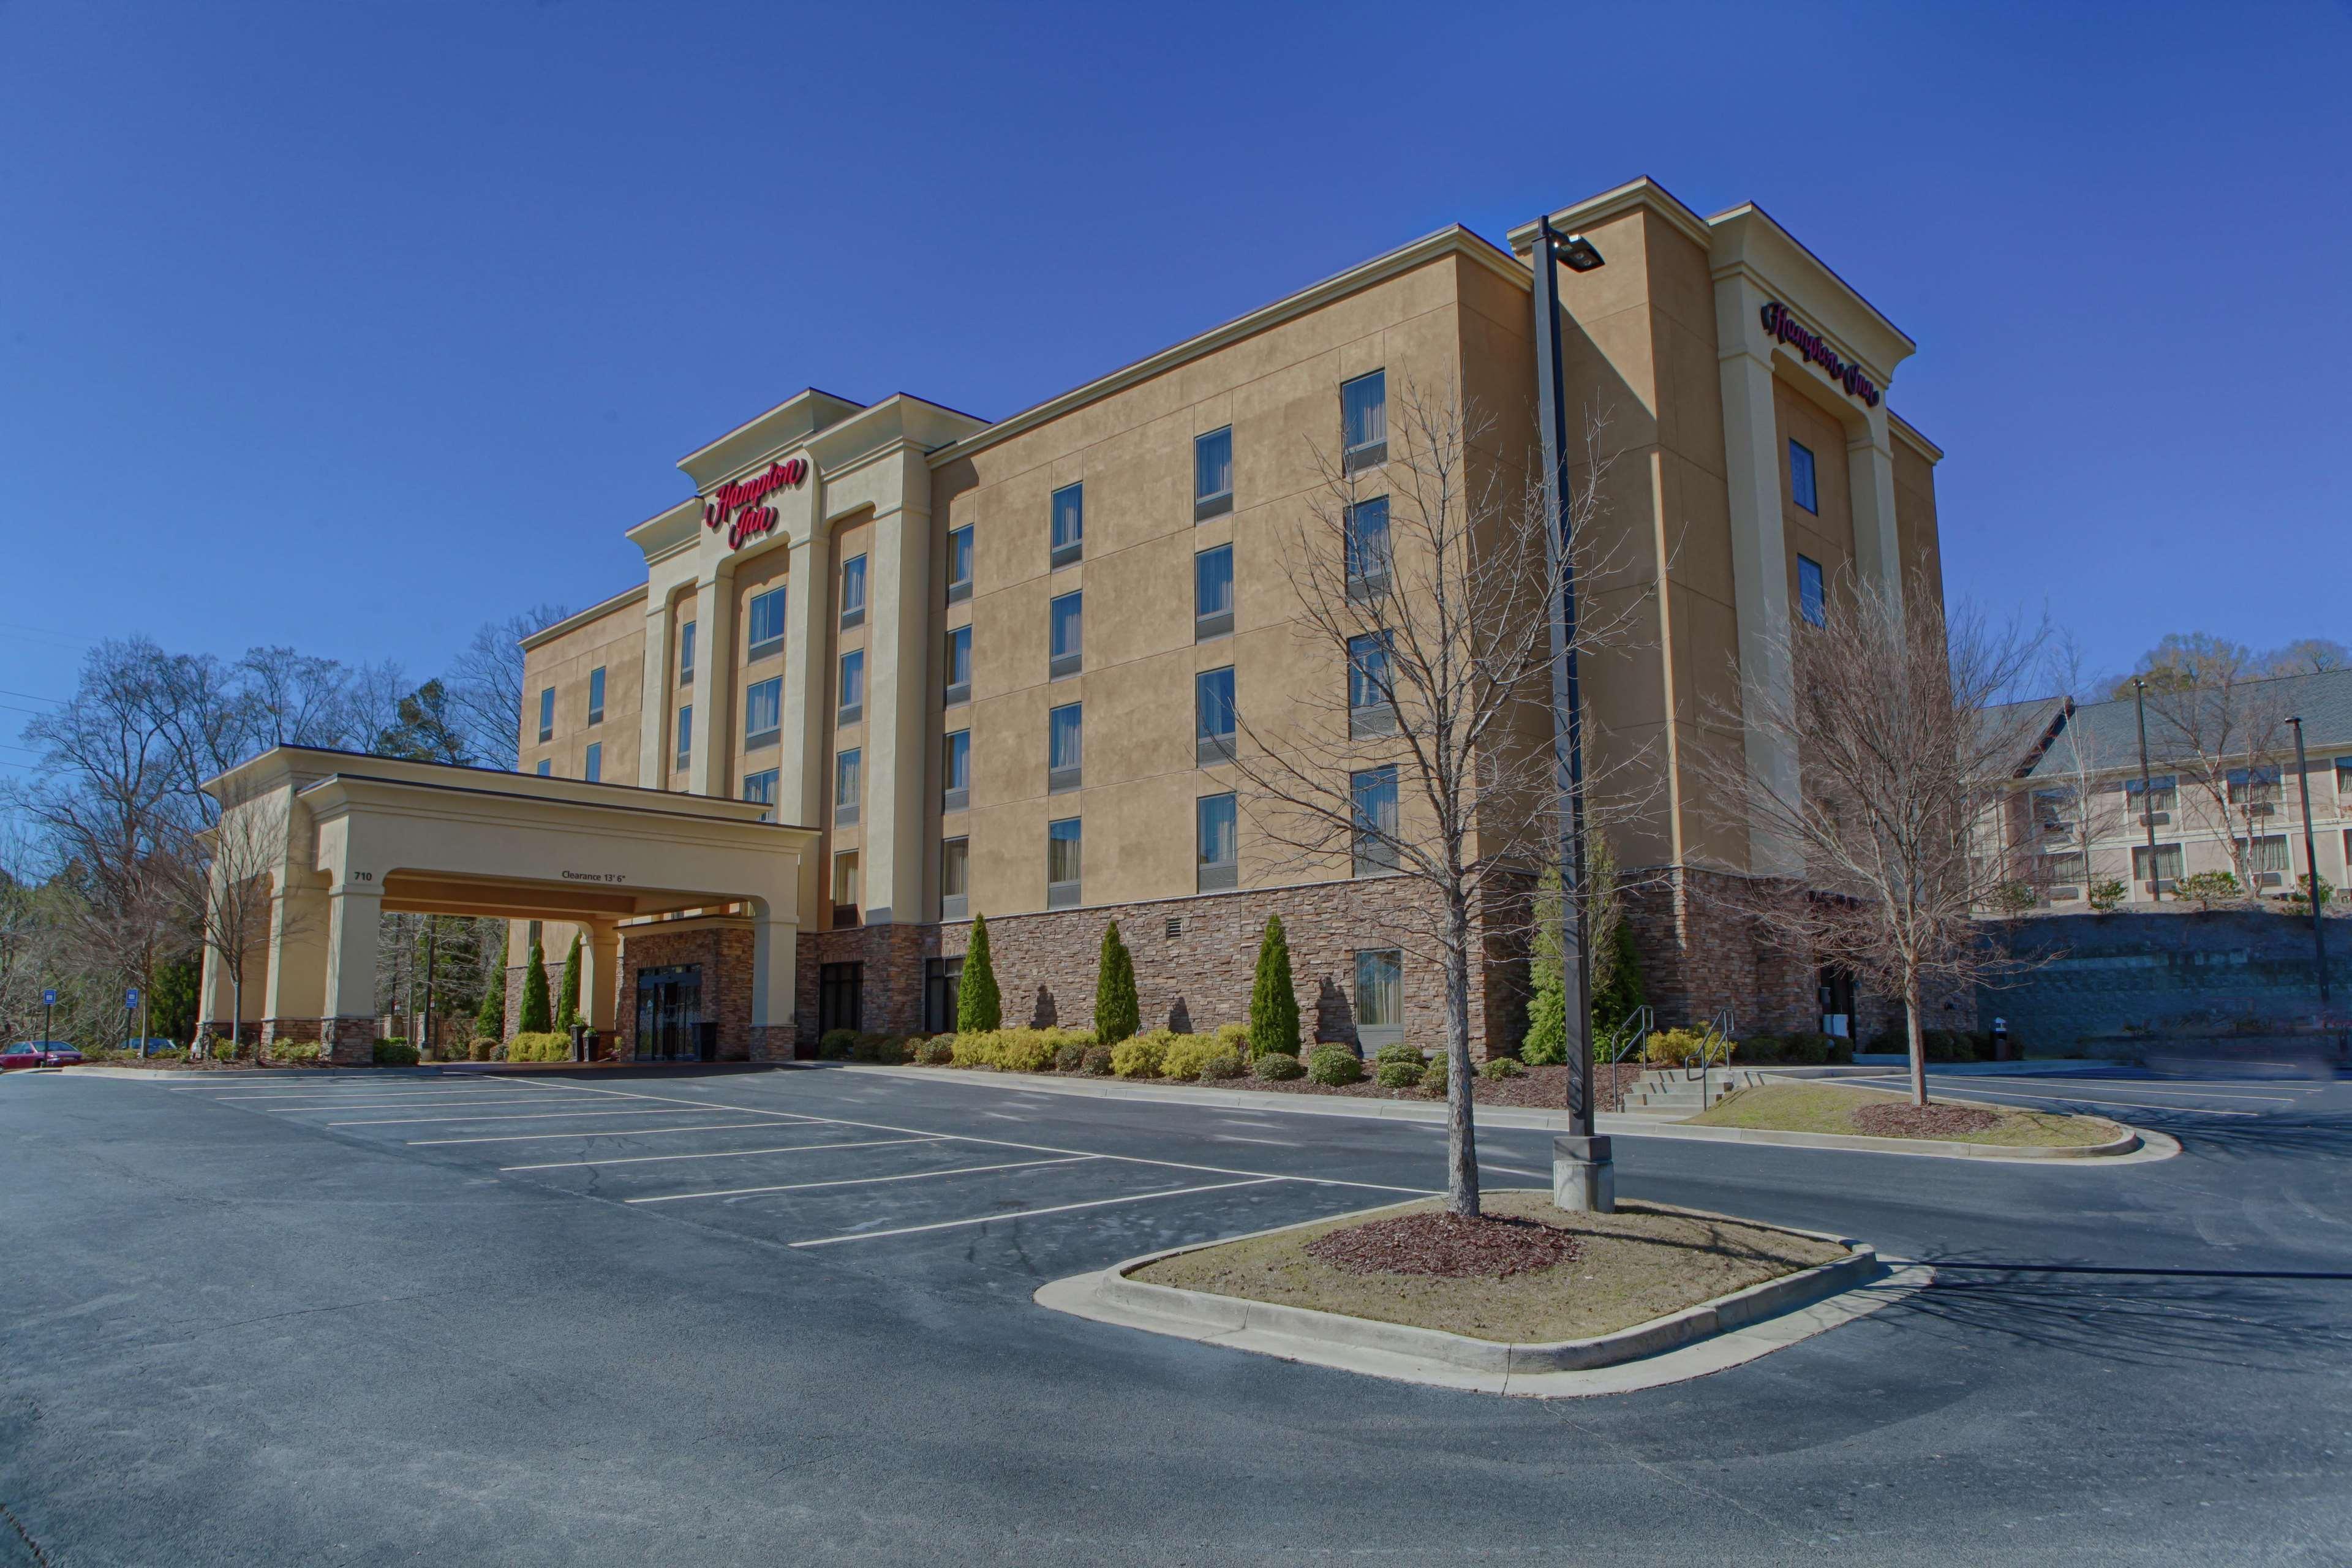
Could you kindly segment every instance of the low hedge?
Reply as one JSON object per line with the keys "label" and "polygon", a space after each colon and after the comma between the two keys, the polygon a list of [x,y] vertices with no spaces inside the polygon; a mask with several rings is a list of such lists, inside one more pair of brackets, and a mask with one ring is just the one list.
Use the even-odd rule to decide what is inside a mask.
{"label": "low hedge", "polygon": [[511,1062],[548,1062],[569,1061],[573,1054],[569,1033],[550,1031],[518,1033],[508,1045],[507,1059]]}
{"label": "low hedge", "polygon": [[1379,1047],[1372,1058],[1375,1063],[1408,1063],[1418,1068],[1424,1060],[1421,1048],[1402,1042],[1397,1042]]}
{"label": "low hedge", "polygon": [[1449,1070],[1446,1058],[1441,1055],[1428,1064],[1419,1081],[1419,1091],[1429,1098],[1441,1099],[1447,1095],[1449,1087]]}
{"label": "low hedge", "polygon": [[[324,1053],[324,1047],[320,1043],[313,1041],[298,1043],[289,1042],[271,1045],[268,1051],[268,1059],[273,1063],[289,1065],[314,1063],[320,1060]],[[377,1058],[380,1064],[383,1059],[380,1053]],[[158,1052],[159,1057],[166,1054]],[[379,1051],[383,1048],[380,1041]]]}
{"label": "low hedge", "polygon": [[410,1067],[417,1064],[419,1058],[417,1048],[403,1040],[378,1038],[373,1044],[373,1064],[381,1067]]}
{"label": "low hedge", "polygon": [[1042,1072],[1052,1069],[1057,1050],[1065,1044],[1090,1044],[1091,1033],[1054,1029],[1012,1028],[952,1036],[950,1065],[961,1068],[991,1068],[1004,1071]]}
{"label": "low hedge", "polygon": [[1479,1076],[1491,1081],[1499,1081],[1520,1076],[1525,1068],[1517,1058],[1498,1056],[1491,1058],[1478,1068]]}
{"label": "low hedge", "polygon": [[1163,1055],[1160,1070],[1162,1077],[1181,1081],[1192,1081],[1209,1076],[1202,1068],[1213,1058],[1232,1056],[1231,1048],[1223,1046],[1212,1035],[1166,1035]]}
{"label": "low hedge", "polygon": [[1257,1057],[1250,1068],[1254,1076],[1265,1081],[1291,1081],[1302,1077],[1306,1069],[1295,1055],[1276,1051],[1268,1051]]}
{"label": "low hedge", "polygon": [[952,1066],[954,1059],[954,1036],[943,1035],[920,1041],[915,1046],[915,1058],[919,1064],[927,1066]]}
{"label": "low hedge", "polygon": [[1380,1087],[1395,1089],[1415,1087],[1421,1082],[1424,1068],[1420,1060],[1408,1061],[1397,1058],[1376,1058],[1375,1079]]}
{"label": "low hedge", "polygon": [[1111,1047],[1112,1071],[1120,1078],[1153,1079],[1160,1076],[1170,1037],[1163,1031],[1155,1031],[1150,1034],[1130,1037]]}
{"label": "low hedge", "polygon": [[1317,1047],[1308,1057],[1306,1066],[1307,1076],[1318,1084],[1333,1087],[1344,1086],[1359,1081],[1363,1075],[1361,1063],[1354,1052],[1344,1046],[1328,1045]]}

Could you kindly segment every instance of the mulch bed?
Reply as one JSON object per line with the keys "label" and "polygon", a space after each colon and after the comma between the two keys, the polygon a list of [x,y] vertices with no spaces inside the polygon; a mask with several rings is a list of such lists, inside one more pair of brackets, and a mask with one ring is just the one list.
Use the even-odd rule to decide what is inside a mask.
{"label": "mulch bed", "polygon": [[1852,1115],[1855,1129],[1867,1135],[1897,1138],[1949,1139],[1990,1129],[2000,1121],[1998,1113],[1982,1108],[1932,1104],[1924,1108],[1907,1103],[1871,1103],[1856,1109]]}
{"label": "mulch bed", "polygon": [[1351,1275],[1396,1274],[1455,1279],[1504,1278],[1549,1268],[1578,1257],[1578,1242],[1569,1231],[1530,1219],[1493,1216],[1470,1217],[1433,1211],[1395,1216],[1329,1232],[1305,1246],[1305,1252]]}
{"label": "mulch bed", "polygon": [[[1543,1110],[1566,1109],[1566,1066],[1530,1067],[1516,1077],[1501,1080],[1475,1079],[1474,1105]],[[1371,1080],[1368,1068],[1367,1079],[1357,1084],[1340,1087],[1319,1085],[1304,1079],[1280,1082],[1246,1078],[1202,1083],[1199,1088],[1239,1089],[1271,1092],[1440,1102],[1416,1089],[1385,1089]],[[1623,1092],[1636,1083],[1643,1068],[1631,1062],[1615,1066],[1595,1066],[1592,1078],[1595,1110],[1611,1113],[1620,1110]]]}

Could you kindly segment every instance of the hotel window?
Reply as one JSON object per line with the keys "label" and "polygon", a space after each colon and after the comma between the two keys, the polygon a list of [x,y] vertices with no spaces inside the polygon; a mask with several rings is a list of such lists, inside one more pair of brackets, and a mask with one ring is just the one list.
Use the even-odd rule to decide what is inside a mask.
{"label": "hotel window", "polygon": [[689,763],[692,734],[693,707],[689,704],[678,708],[677,721],[676,767],[682,769]]}
{"label": "hotel window", "polygon": [[1796,504],[1809,512],[1819,514],[1814,455],[1810,448],[1793,439],[1788,441],[1791,494]]}
{"label": "hotel window", "polygon": [[1081,594],[1073,592],[1051,599],[1049,609],[1049,678],[1057,679],[1079,673],[1082,664],[1083,609]]}
{"label": "hotel window", "polygon": [[2336,790],[2340,806],[2352,804],[2352,756],[2336,758],[2335,764],[2335,777]]}
{"label": "hotel window", "polygon": [[[749,774],[744,779],[741,796],[744,801],[772,807],[776,803],[781,770],[769,769]],[[774,819],[772,809],[761,814],[761,820],[767,821]]]}
{"label": "hotel window", "polygon": [[1348,506],[1345,517],[1346,591],[1350,599],[1370,598],[1385,594],[1389,589],[1391,563],[1388,498],[1381,497]]}
{"label": "hotel window", "polygon": [[2231,805],[2245,807],[2272,807],[2277,805],[2281,797],[2281,771],[2276,765],[2230,770],[2227,782],[2227,796]]}
{"label": "hotel window", "polygon": [[605,715],[606,695],[606,667],[597,667],[590,673],[587,722],[591,726],[602,723]]}
{"label": "hotel window", "polygon": [[1049,710],[1048,793],[1061,793],[1078,789],[1082,783],[1082,706],[1075,703]]}
{"label": "hotel window", "polygon": [[782,679],[776,676],[752,684],[746,689],[745,743],[748,748],[777,743],[780,737]]}
{"label": "hotel window", "polygon": [[601,782],[602,744],[600,741],[587,745],[584,761],[583,779],[588,782]]}
{"label": "hotel window", "polygon": [[531,921],[527,923],[527,945],[534,945],[541,942],[543,936],[543,922],[540,921]]}
{"label": "hotel window", "polygon": [[862,1032],[862,962],[821,963],[819,970],[819,1029],[822,1034],[839,1029]]}
{"label": "hotel window", "polygon": [[1230,426],[1195,438],[1195,521],[1231,511],[1233,505],[1233,437]]}
{"label": "hotel window", "polygon": [[1363,634],[1351,637],[1348,642],[1349,731],[1351,740],[1396,733],[1395,710],[1390,698],[1391,645],[1387,632]]}
{"label": "hotel window", "polygon": [[780,587],[753,595],[749,604],[748,626],[750,644],[747,658],[753,660],[782,653],[785,631],[786,589]]}
{"label": "hotel window", "polygon": [[697,623],[689,621],[681,626],[679,638],[678,682],[681,686],[691,686],[694,677],[696,655]]}
{"label": "hotel window", "polygon": [[862,625],[865,618],[866,574],[866,557],[862,554],[845,561],[842,570],[840,627],[845,630]]}
{"label": "hotel window", "polygon": [[1384,371],[1376,371],[1341,384],[1343,438],[1343,468],[1349,472],[1385,462],[1387,456]]}
{"label": "hotel window", "polygon": [[970,599],[971,594],[973,565],[972,529],[969,525],[950,531],[948,536],[947,603],[950,605]]}
{"label": "hotel window", "polygon": [[1206,766],[1228,763],[1234,759],[1237,720],[1234,668],[1227,667],[1196,675],[1196,765]]}
{"label": "hotel window", "polygon": [[943,752],[943,811],[959,811],[968,809],[969,804],[971,760],[970,733],[968,730],[950,732],[946,735]]}
{"label": "hotel window", "polygon": [[2045,836],[2070,832],[2078,818],[2077,796],[2071,786],[2032,791],[2030,803],[2033,820],[2039,831]]}
{"label": "hotel window", "polygon": [[1354,773],[1350,777],[1354,820],[1352,869],[1356,877],[1369,876],[1396,870],[1399,862],[1395,838],[1398,824],[1398,770],[1392,765]]}
{"label": "hotel window", "polygon": [[542,689],[541,694],[538,739],[543,742],[551,739],[553,731],[555,702],[555,689],[551,687]]}
{"label": "hotel window", "polygon": [[964,961],[961,957],[927,960],[926,986],[926,1028],[934,1033],[952,1032],[957,1028],[961,975]]}
{"label": "hotel window", "polygon": [[835,928],[860,925],[859,856],[856,850],[837,853],[834,858],[832,925]]}
{"label": "hotel window", "polygon": [[1822,568],[1819,563],[1801,553],[1797,558],[1800,605],[1801,616],[1806,622],[1815,626],[1825,625],[1825,593]]}
{"label": "hotel window", "polygon": [[2129,815],[2134,825],[2147,826],[2146,818],[2153,813],[2158,826],[2169,821],[2169,814],[2179,809],[2177,775],[2153,775],[2147,780],[2144,792],[2142,780],[2127,779],[2124,785]]}
{"label": "hotel window", "polygon": [[1082,838],[1080,819],[1071,818],[1048,823],[1047,862],[1047,905],[1049,909],[1076,908],[1081,901]]}
{"label": "hotel window", "polygon": [[2050,888],[2049,896],[2052,901],[2072,900],[2081,898],[2081,884],[2085,879],[2086,856],[2079,850],[2056,852],[2046,857],[2044,868]]}
{"label": "hotel window", "polygon": [[1355,1012],[1359,1047],[1369,1050],[1401,1040],[1402,1032],[1402,954],[1398,949],[1359,951],[1355,956]]}
{"label": "hotel window", "polygon": [[536,765],[536,775],[543,777],[551,776],[551,759],[541,758]]}
{"label": "hotel window", "polygon": [[1069,486],[1054,492],[1051,499],[1050,566],[1057,568],[1079,561],[1083,554],[1084,507],[1083,488],[1081,484]]}
{"label": "hotel window", "polygon": [[944,840],[941,847],[940,880],[942,899],[941,916],[942,920],[965,918],[968,913],[969,840],[963,837]]}
{"label": "hotel window", "polygon": [[1228,636],[1233,632],[1234,587],[1232,545],[1224,545],[1195,553],[1195,642]]}
{"label": "hotel window", "polygon": [[2262,887],[2281,885],[2291,866],[2287,837],[2281,835],[2255,836],[2251,841],[2242,838],[2233,841],[2237,850],[2245,857],[2247,868]]}
{"label": "hotel window", "polygon": [[862,753],[859,748],[852,748],[837,753],[835,782],[835,826],[856,826],[860,820],[860,802],[862,792]]}
{"label": "hotel window", "polygon": [[2177,883],[2184,873],[2183,847],[2178,844],[2160,844],[2156,847],[2152,862],[2148,847],[2143,845],[2133,847],[2133,877],[2135,881],[2144,886],[2153,879],[2168,884]]}
{"label": "hotel window", "polygon": [[839,663],[839,696],[837,722],[841,727],[861,723],[865,684],[864,650],[853,650],[841,656]]}
{"label": "hotel window", "polygon": [[1196,890],[1202,892],[1232,890],[1237,884],[1237,816],[1236,796],[1231,793],[1200,797],[1197,803],[1196,843],[1197,847]]}
{"label": "hotel window", "polygon": [[953,705],[970,701],[972,668],[971,629],[969,626],[950,631],[947,635],[945,704]]}

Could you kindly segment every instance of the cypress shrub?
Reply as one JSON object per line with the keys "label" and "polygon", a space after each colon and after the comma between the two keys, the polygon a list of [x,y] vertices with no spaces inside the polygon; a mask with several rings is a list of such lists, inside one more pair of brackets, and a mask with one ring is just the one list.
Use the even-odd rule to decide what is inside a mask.
{"label": "cypress shrub", "polygon": [[552,1015],[542,944],[535,936],[529,946],[519,1012],[518,1033],[547,1033],[552,1029]]}
{"label": "cypress shrub", "polygon": [[483,995],[476,1018],[475,1037],[495,1040],[502,1037],[504,1033],[504,976],[502,972],[486,984]]}
{"label": "cypress shrub", "polygon": [[1258,957],[1250,1007],[1249,1048],[1252,1058],[1272,1052],[1297,1057],[1300,1048],[1299,1016],[1285,930],[1278,915],[1269,915]]}
{"label": "cypress shrub", "polygon": [[1094,1015],[1096,1044],[1114,1045],[1135,1035],[1139,1027],[1139,1005],[1130,953],[1126,949],[1115,920],[1106,929],[1099,953],[1097,988]]}
{"label": "cypress shrub", "polygon": [[1001,1028],[1001,997],[992,967],[984,917],[974,915],[969,947],[961,980],[956,1026],[959,1033],[988,1033]]}
{"label": "cypress shrub", "polygon": [[557,996],[555,1028],[558,1033],[567,1033],[579,1019],[579,1006],[582,975],[582,937],[575,931],[562,973]]}
{"label": "cypress shrub", "polygon": [[1520,1050],[1520,1059],[1531,1065],[1553,1065],[1566,1060],[1563,907],[1560,877],[1557,866],[1547,866],[1540,877],[1535,905],[1535,926],[1530,953],[1531,986],[1527,1026]]}

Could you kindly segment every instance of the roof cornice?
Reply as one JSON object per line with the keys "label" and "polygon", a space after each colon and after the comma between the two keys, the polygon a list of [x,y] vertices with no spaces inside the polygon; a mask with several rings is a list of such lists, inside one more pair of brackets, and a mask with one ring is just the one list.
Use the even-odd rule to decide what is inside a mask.
{"label": "roof cornice", "polygon": [[[1713,250],[1715,240],[1708,221],[1673,195],[1651,177],[1643,175],[1623,184],[1576,203],[1548,215],[1554,228],[1570,232],[1595,226],[1637,209],[1655,212],[1669,225],[1703,249]],[[1513,227],[1507,235],[1515,254],[1531,254],[1537,225],[1531,222]]]}
{"label": "roof cornice", "polygon": [[[643,599],[648,592],[646,584],[641,584],[519,639],[519,646],[526,650],[534,648],[552,639],[586,625],[631,602]],[[630,535],[635,536],[637,531],[633,529]]]}

